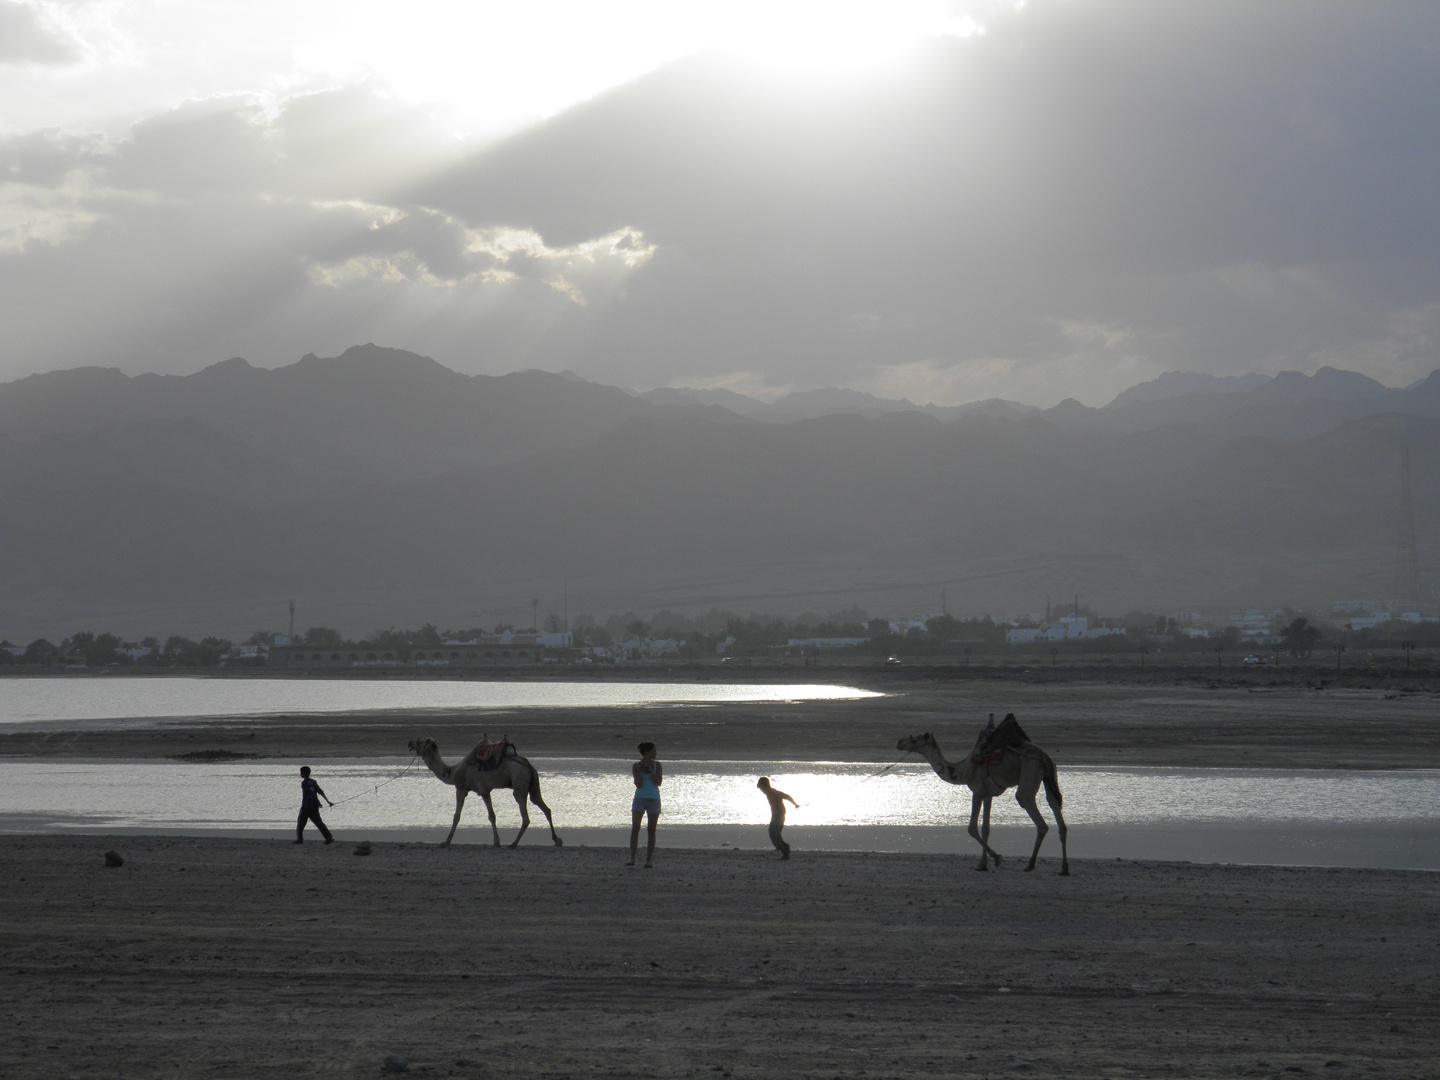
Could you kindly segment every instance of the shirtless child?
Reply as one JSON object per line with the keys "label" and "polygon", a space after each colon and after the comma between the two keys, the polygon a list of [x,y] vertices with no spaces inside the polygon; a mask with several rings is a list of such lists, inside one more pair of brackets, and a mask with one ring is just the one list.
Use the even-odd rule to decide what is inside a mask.
{"label": "shirtless child", "polygon": [[772,816],[769,825],[769,837],[776,848],[781,854],[782,859],[786,860],[790,859],[790,845],[782,839],[782,832],[785,822],[786,809],[784,804],[785,799],[798,808],[798,803],[786,793],[772,787],[768,777],[760,777],[756,785],[766,796],[771,806]]}

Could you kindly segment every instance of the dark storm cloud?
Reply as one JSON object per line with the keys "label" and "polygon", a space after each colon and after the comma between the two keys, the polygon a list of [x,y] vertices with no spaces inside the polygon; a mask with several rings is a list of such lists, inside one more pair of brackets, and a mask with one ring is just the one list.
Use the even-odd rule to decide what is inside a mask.
{"label": "dark storm cloud", "polygon": [[[696,350],[692,329],[705,326],[707,366],[717,372],[740,359],[799,378],[854,377],[876,361],[1001,356],[1025,362],[1065,352],[1068,324],[1122,327],[1168,364],[1248,366],[1273,354],[1303,362],[1303,349],[1380,330],[1362,311],[1404,308],[1434,299],[1440,227],[1432,192],[1440,189],[1440,7],[1429,5],[1224,4],[1164,5],[1125,3],[1042,5],[1002,24],[987,40],[936,45],[896,84],[798,96],[717,66],[682,65],[578,109],[457,169],[418,196],[473,221],[525,220],[549,237],[583,236],[624,222],[642,230],[662,254],[630,289],[632,317],[609,327],[601,348],[614,360]],[[718,334],[736,309],[748,312],[746,324]],[[683,304],[689,320],[659,317]]]}
{"label": "dark storm cloud", "polygon": [[46,13],[40,6],[8,0],[0,0],[0,65],[62,65],[74,63],[80,59],[80,51],[74,39],[46,19]]}
{"label": "dark storm cloud", "polygon": [[41,211],[10,231],[0,263],[0,304],[11,362],[52,367],[61,358],[181,369],[237,351],[265,363],[370,339],[414,348],[471,371],[563,366],[598,379],[644,385],[750,374],[769,385],[850,383],[923,399],[1082,394],[1094,404],[1168,367],[1229,373],[1334,364],[1402,383],[1435,367],[1440,330],[1440,62],[1440,5],[1096,1],[1036,4],[992,23],[985,38],[931,42],[897,76],[802,84],[714,60],[686,61],[613,91],[493,147],[464,151],[423,116],[363,87],[292,99],[274,116],[245,101],[209,101],[144,121],[114,147],[56,133],[27,135],[0,145],[12,189]]}

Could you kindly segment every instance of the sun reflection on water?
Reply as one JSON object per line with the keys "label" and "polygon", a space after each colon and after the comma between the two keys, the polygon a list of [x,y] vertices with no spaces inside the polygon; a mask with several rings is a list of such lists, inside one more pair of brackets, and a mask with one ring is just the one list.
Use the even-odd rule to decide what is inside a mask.
{"label": "sun reflection on water", "polygon": [[[1440,822],[1440,769],[1361,773],[1152,769],[1061,769],[1068,824],[1114,825],[1174,822]],[[292,824],[299,804],[299,778],[293,762],[259,761],[229,764],[0,762],[0,829],[29,832],[37,826],[271,830]],[[755,785],[760,774],[801,803],[787,814],[790,824],[844,827],[956,825],[969,818],[969,790],[941,782],[927,766],[905,763],[887,768],[871,763],[673,761],[665,763],[662,822],[691,825],[761,825],[769,819],[768,802]],[[324,813],[335,827],[393,829],[449,825],[455,793],[422,768],[402,760],[312,762],[323,788],[340,806]],[[627,827],[633,790],[629,759],[551,759],[540,764],[544,794],[560,827]],[[1029,824],[1010,792],[995,800],[992,820],[997,825]],[[509,792],[499,792],[494,800],[501,828],[514,828],[519,818]],[[483,806],[471,799],[461,828],[485,827]]]}

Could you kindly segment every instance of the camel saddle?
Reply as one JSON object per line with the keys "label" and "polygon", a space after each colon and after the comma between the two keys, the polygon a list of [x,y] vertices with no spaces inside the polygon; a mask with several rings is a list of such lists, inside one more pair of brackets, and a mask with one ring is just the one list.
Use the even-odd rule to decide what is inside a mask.
{"label": "camel saddle", "polygon": [[519,756],[514,743],[504,736],[499,742],[492,743],[484,739],[472,751],[470,757],[474,763],[479,765],[482,771],[491,771],[499,767],[505,759]]}
{"label": "camel saddle", "polygon": [[992,764],[998,760],[1006,748],[1031,742],[1014,715],[1010,712],[974,752],[971,759],[978,767]]}

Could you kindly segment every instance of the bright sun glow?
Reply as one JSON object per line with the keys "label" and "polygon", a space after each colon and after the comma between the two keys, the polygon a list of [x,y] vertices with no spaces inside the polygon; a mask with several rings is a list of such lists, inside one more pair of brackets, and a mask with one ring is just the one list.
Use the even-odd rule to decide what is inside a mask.
{"label": "bright sun glow", "polygon": [[706,34],[715,50],[735,54],[780,72],[801,77],[840,77],[877,68],[897,60],[924,38],[945,35],[966,37],[984,32],[981,24],[971,16],[955,14],[953,5],[942,3],[854,3],[794,2],[790,3],[746,3],[730,5]]}
{"label": "bright sun glow", "polygon": [[369,80],[406,102],[427,105],[466,135],[498,134],[550,115],[662,66],[698,53],[724,54],[797,79],[840,78],[865,73],[899,59],[926,38],[979,36],[995,13],[1020,6],[1018,0],[831,0],[551,0],[521,4],[491,0],[411,0],[400,10],[389,0],[159,0],[143,4],[108,2],[74,9],[42,0],[74,62],[53,66],[0,69],[0,128],[17,132],[45,126],[91,125],[100,116],[131,118],[201,98],[252,94],[273,103],[293,94]]}

